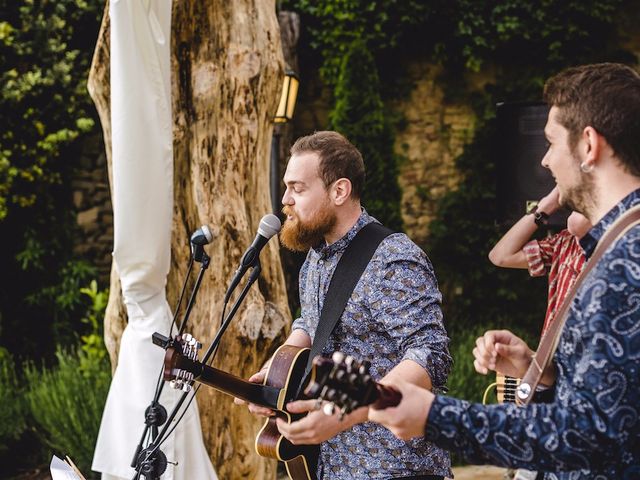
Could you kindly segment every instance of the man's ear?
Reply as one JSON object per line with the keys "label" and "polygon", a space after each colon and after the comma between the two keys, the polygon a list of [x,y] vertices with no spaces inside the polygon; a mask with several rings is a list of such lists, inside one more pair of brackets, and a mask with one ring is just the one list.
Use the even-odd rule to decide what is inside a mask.
{"label": "man's ear", "polygon": [[333,200],[336,205],[342,205],[351,198],[352,186],[350,181],[346,178],[341,178],[334,182],[331,188],[331,195]]}
{"label": "man's ear", "polygon": [[592,127],[587,125],[583,131],[582,136],[585,159],[586,164],[596,166],[598,160],[603,153],[604,149],[608,148],[608,144],[605,138]]}

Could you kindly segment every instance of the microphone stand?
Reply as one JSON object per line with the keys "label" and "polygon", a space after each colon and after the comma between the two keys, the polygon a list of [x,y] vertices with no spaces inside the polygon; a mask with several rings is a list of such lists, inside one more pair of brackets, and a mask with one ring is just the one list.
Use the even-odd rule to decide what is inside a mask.
{"label": "microphone stand", "polygon": [[[132,480],[138,480],[143,473],[146,479],[159,479],[167,465],[166,457],[159,449],[160,445],[164,442],[177,426],[182,417],[173,425],[172,430],[168,431],[181,406],[191,392],[185,391],[182,395],[164,424],[163,428],[148,447],[139,453],[136,464],[136,474]],[[249,279],[234,303],[232,309],[223,321],[214,339],[203,357],[202,363],[207,364],[210,357],[212,362],[222,337],[254,282],[257,280],[261,272],[261,267],[259,259],[255,260]],[[154,333],[153,342],[166,350],[173,340]],[[186,312],[190,312],[199,286],[197,281]],[[180,331],[183,332],[188,315],[186,314]],[[148,471],[150,476],[144,473]]]}
{"label": "microphone stand", "polygon": [[[147,480],[158,480],[167,468],[168,461],[164,453],[153,445],[159,437],[158,428],[167,422],[167,409],[158,402],[165,383],[162,379],[164,368],[162,365],[154,396],[149,406],[145,411],[145,427],[135,451],[130,465],[137,470],[133,480],[139,479],[141,474]],[[172,333],[184,295],[188,279],[192,269],[194,260],[201,263],[200,271],[190,297],[184,317],[180,325],[179,335],[183,332],[185,328],[204,274],[210,263],[210,258],[206,253],[201,245],[196,245],[192,254],[187,273],[184,280],[181,293],[170,329],[169,338],[173,337]],[[149,432],[151,428],[151,445],[143,450],[143,445]],[[174,411],[182,404],[183,398],[174,409]],[[167,430],[165,425],[163,432]],[[155,336],[153,340],[156,343]],[[176,416],[172,415],[171,419]]]}
{"label": "microphone stand", "polygon": [[231,321],[247,294],[249,289],[258,278],[261,272],[261,265],[258,257],[256,258],[247,283],[234,303],[232,309],[222,323],[214,339],[205,353],[202,363],[207,365],[210,357],[212,362],[215,356],[220,341],[224,333],[230,324]]}

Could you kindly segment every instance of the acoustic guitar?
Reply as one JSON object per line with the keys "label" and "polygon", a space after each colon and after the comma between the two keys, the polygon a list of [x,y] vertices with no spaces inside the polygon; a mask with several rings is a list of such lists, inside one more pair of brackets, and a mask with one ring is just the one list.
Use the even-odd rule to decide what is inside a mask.
{"label": "acoustic guitar", "polygon": [[[188,391],[192,388],[194,382],[204,384],[224,393],[273,410],[277,415],[268,418],[256,437],[255,448],[259,455],[282,461],[291,480],[316,480],[317,461],[319,449],[318,445],[293,445],[278,432],[275,418],[281,418],[290,423],[305,415],[287,413],[285,406],[288,402],[294,400],[302,381],[310,349],[284,345],[278,348],[273,356],[263,384],[252,383],[223,371],[204,364],[198,361],[198,354],[202,345],[188,333],[172,340],[166,338],[166,351],[164,365],[164,379],[171,382],[172,387]],[[154,338],[155,343],[161,343]]]}

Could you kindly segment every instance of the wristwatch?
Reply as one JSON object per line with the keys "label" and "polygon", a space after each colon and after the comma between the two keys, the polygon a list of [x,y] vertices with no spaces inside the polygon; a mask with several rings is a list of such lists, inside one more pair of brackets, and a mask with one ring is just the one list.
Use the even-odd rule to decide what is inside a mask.
{"label": "wristwatch", "polygon": [[532,212],[534,216],[534,221],[537,226],[543,226],[548,224],[549,216],[548,214],[544,212],[537,209],[537,206]]}

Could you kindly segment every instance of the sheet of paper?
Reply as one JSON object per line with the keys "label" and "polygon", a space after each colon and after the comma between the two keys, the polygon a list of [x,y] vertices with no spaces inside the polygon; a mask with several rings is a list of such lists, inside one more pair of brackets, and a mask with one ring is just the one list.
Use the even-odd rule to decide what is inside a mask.
{"label": "sheet of paper", "polygon": [[50,472],[53,480],[82,480],[69,464],[55,455],[53,455],[50,466]]}

